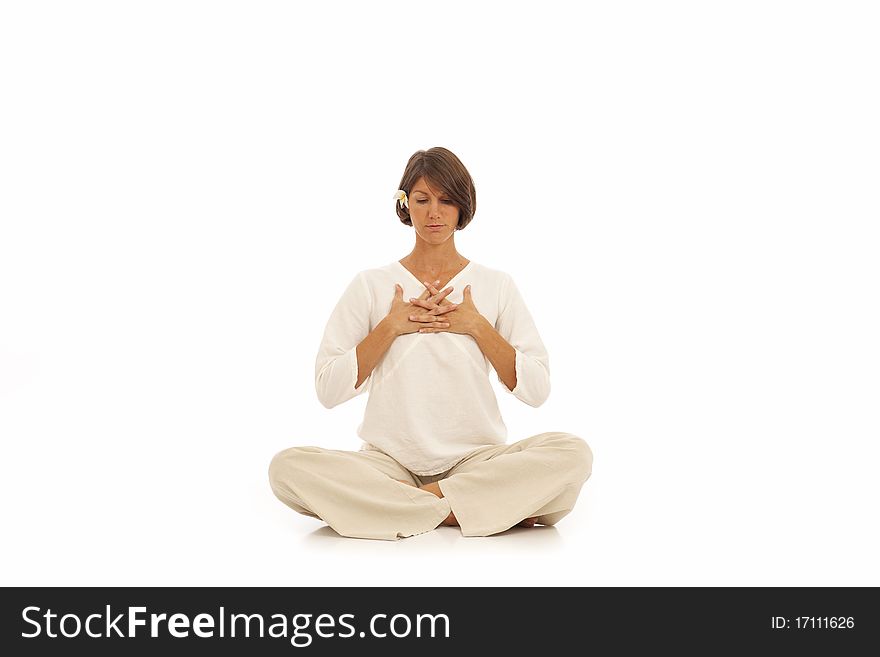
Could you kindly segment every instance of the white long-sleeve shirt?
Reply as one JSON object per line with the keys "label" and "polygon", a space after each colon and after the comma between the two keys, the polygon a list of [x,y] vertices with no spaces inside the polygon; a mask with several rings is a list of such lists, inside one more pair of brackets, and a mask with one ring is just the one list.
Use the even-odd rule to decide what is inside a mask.
{"label": "white long-sleeve shirt", "polygon": [[[479,446],[506,443],[507,433],[489,377],[491,364],[472,336],[444,331],[433,333],[412,333],[398,336],[360,387],[355,389],[358,371],[356,347],[390,311],[396,283],[402,285],[404,301],[421,296],[425,286],[397,260],[386,266],[360,271],[353,279],[330,314],[315,363],[315,383],[319,401],[329,409],[370,390],[364,417],[356,432],[367,449],[371,445],[388,454],[415,474],[426,476],[445,472]],[[445,287],[455,287],[446,298],[453,303],[461,303],[465,286],[470,285],[474,306],[515,350],[516,387],[511,391],[498,376],[503,389],[530,406],[539,407],[550,393],[549,358],[530,313],[510,275],[470,261]]]}

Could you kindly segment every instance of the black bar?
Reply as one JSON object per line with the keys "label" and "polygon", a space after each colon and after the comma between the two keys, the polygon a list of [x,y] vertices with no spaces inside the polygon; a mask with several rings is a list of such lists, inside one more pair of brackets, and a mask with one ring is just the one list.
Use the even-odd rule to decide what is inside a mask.
{"label": "black bar", "polygon": [[2,589],[0,646],[4,655],[65,654],[76,648],[90,655],[119,655],[141,650],[164,655],[224,652],[232,654],[286,654],[304,647],[309,654],[338,654],[366,650],[380,654],[448,654],[451,649],[470,655],[475,650],[551,650],[574,654],[670,651],[705,654],[719,650],[796,650],[801,654],[856,654],[863,647],[880,645],[880,606],[876,587],[732,588],[586,587],[459,587],[145,588],[52,587]]}

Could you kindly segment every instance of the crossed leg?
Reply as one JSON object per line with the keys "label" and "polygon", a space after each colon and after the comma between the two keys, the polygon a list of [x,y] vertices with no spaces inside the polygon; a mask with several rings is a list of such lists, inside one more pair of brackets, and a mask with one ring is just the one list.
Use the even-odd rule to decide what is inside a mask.
{"label": "crossed leg", "polygon": [[426,491],[398,483],[401,478],[411,479],[410,473],[391,457],[377,450],[354,451],[336,450],[308,446],[288,448],[275,455],[269,467],[270,485],[275,495],[289,507],[302,514],[321,519],[341,535],[356,538],[395,540],[435,529],[449,514],[449,502]]}
{"label": "crossed leg", "polygon": [[571,512],[583,485],[591,475],[593,459],[592,451],[583,439],[567,432],[546,432],[509,444],[488,446],[477,449],[451,469],[444,478],[437,482],[464,536],[486,536],[504,531],[521,523],[553,525]]}
{"label": "crossed leg", "polygon": [[510,444],[485,446],[473,451],[438,480],[425,483],[391,457],[378,450],[353,451],[333,450],[310,446],[289,448],[276,454],[269,467],[270,484],[275,495],[289,507],[302,514],[321,519],[343,536],[395,540],[429,531],[442,524],[459,526],[464,536],[486,536],[504,531],[516,525],[554,524],[571,511],[582,486],[591,474],[593,457],[585,441],[569,433],[547,432]]}

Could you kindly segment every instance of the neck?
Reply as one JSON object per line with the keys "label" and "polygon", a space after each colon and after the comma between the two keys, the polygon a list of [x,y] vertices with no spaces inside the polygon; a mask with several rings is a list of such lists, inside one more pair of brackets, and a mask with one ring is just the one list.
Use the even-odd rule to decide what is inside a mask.
{"label": "neck", "polygon": [[467,260],[457,251],[451,239],[440,245],[431,245],[418,238],[414,248],[402,261],[420,272],[435,274],[461,267]]}

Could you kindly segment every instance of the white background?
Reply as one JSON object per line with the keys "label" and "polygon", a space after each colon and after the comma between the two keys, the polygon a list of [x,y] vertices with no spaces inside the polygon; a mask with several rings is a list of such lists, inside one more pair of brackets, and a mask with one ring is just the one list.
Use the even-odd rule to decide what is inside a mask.
{"label": "white background", "polygon": [[[5,2],[0,10],[0,491],[3,585],[880,585],[877,530],[880,378],[878,228],[880,20],[869,2],[410,3],[154,2]],[[354,450],[366,395],[328,411],[314,395],[314,356],[328,315],[355,272],[403,258],[415,237],[394,215],[392,198],[410,154],[439,144],[457,153],[473,175],[479,196],[476,217],[455,241],[463,256],[513,275],[551,355],[552,395],[536,410],[496,389],[511,441],[557,429],[586,439],[595,454],[594,470],[573,512],[553,528],[515,529],[493,538],[464,538],[452,527],[393,542],[339,538],[328,526],[287,509],[268,488],[267,467],[274,453],[295,444]]]}

